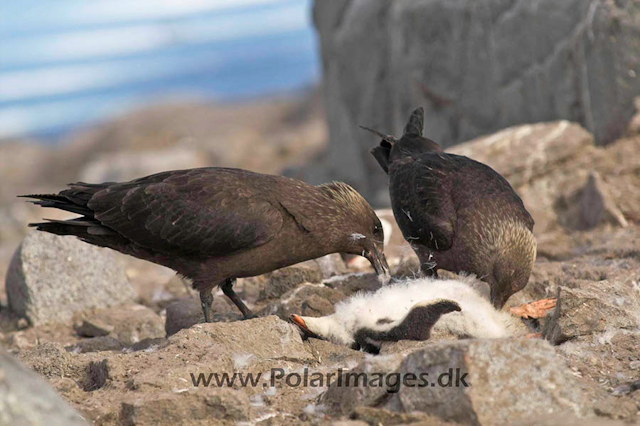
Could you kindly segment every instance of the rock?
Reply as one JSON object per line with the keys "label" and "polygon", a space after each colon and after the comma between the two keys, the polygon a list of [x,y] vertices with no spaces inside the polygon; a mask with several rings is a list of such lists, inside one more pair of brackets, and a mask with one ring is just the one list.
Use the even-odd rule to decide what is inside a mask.
{"label": "rock", "polygon": [[189,295],[193,295],[197,293],[196,290],[193,290],[191,281],[190,280],[179,275],[174,273],[172,277],[165,283],[164,289],[170,296],[166,299],[174,298],[178,298],[185,297]]}
{"label": "rock", "polygon": [[157,311],[161,311],[170,303],[176,299],[193,294],[193,290],[190,289],[188,284],[174,271],[168,268],[123,254],[116,253],[125,266],[125,272],[136,292],[137,296],[136,301]]}
{"label": "rock", "polygon": [[444,420],[467,424],[507,424],[540,413],[561,413],[567,411],[581,417],[589,413],[589,401],[584,395],[578,383],[561,358],[557,357],[554,350],[547,342],[537,339],[511,339],[507,340],[464,341],[436,345],[408,354],[398,371],[403,378],[410,373],[428,373],[428,381],[437,384],[419,387],[402,386],[384,403],[384,407],[393,411],[408,412],[419,411],[438,416]]}
{"label": "rock", "polygon": [[598,172],[593,171],[589,175],[588,181],[582,191],[582,195],[579,202],[580,210],[580,228],[587,229],[594,227],[602,222],[607,222],[624,227],[629,226],[623,214],[615,204],[604,181]]}
{"label": "rock", "polygon": [[601,229],[596,237],[598,243],[593,248],[593,254],[584,253],[582,257],[562,262],[537,262],[527,287],[509,299],[508,306],[513,306],[548,297],[554,297],[559,284],[562,288],[562,308],[558,324],[563,334],[571,338],[582,336],[592,336],[598,333],[619,329],[632,330],[636,329],[640,323],[640,299],[637,295],[639,291],[634,284],[634,273],[640,266],[640,259],[631,258],[625,261],[616,260],[622,258],[619,254],[609,253],[605,246],[612,245],[619,248],[623,247],[623,243],[638,244],[635,235],[629,228],[620,228],[620,235]]}
{"label": "rock", "polygon": [[362,373],[371,374],[373,379],[373,374],[381,374],[385,376],[389,374],[397,371],[401,364],[403,359],[402,355],[396,354],[392,355],[378,356],[366,358],[361,364],[347,372],[343,373],[341,381],[342,386],[337,386],[337,378],[322,396],[320,402],[327,405],[331,410],[339,415],[349,415],[358,406],[367,406],[374,405],[387,394],[387,388],[384,378],[382,383],[375,382],[370,386],[368,380],[366,386],[362,385],[363,378]]}
{"label": "rock", "polygon": [[[203,379],[212,374],[245,374],[262,375],[264,380],[260,385],[267,382],[271,369],[280,368],[286,371],[291,371],[314,362],[314,358],[302,341],[299,331],[291,324],[273,317],[268,317],[230,323],[215,323],[201,324],[179,331],[158,346],[135,352],[126,351],[120,354],[104,354],[110,361],[115,358],[127,373],[119,382],[126,381],[126,388],[141,393],[156,393],[160,390],[174,390],[182,392],[195,386],[193,381],[202,373]],[[224,386],[225,388],[242,389],[249,395],[264,391],[262,386],[242,386],[238,379]],[[159,368],[163,374],[158,374]]]}
{"label": "rock", "polygon": [[369,425],[400,425],[411,424],[427,426],[453,426],[454,423],[445,422],[437,417],[418,412],[410,413],[400,413],[394,412],[384,409],[360,406],[355,409],[353,413],[353,418],[365,421]]}
{"label": "rock", "polygon": [[218,422],[223,422],[231,424],[242,421],[247,420],[249,415],[249,402],[247,397],[242,391],[231,389],[211,389],[204,393],[197,390],[179,394],[173,393],[162,393],[150,398],[122,403],[121,417],[123,424],[132,425],[145,425],[152,424],[161,425],[192,424],[206,424],[213,421]]}
{"label": "rock", "polygon": [[132,300],[135,294],[122,269],[115,259],[114,253],[107,249],[100,248],[84,243],[73,237],[63,237],[34,231],[25,238],[13,256],[6,279],[6,288],[10,309],[18,315],[25,317],[34,325],[46,323],[61,323],[69,321],[74,313],[93,308],[103,308]]}
{"label": "rock", "polygon": [[441,340],[434,336],[430,336],[429,342],[422,341],[418,341],[402,340],[394,342],[382,342],[379,353],[382,355],[399,354],[406,354],[408,353],[424,347],[433,341]]}
{"label": "rock", "polygon": [[350,295],[359,291],[372,292],[377,290],[383,286],[378,279],[377,275],[370,273],[363,274],[362,272],[357,274],[351,274],[334,277],[333,279],[324,281],[325,286],[339,290],[345,294]]}
{"label": "rock", "polygon": [[85,315],[82,324],[86,327],[80,329],[82,335],[89,336],[93,333],[94,336],[104,336],[106,332],[125,346],[129,346],[145,339],[163,338],[165,335],[165,323],[162,318],[150,309],[141,305],[129,304],[109,308]]}
{"label": "rock", "polygon": [[306,342],[311,353],[319,363],[328,364],[333,367],[334,366],[352,368],[358,365],[364,360],[365,356],[364,352],[354,350],[341,345],[336,345],[327,341],[313,338],[309,338]]}
{"label": "rock", "polygon": [[323,273],[318,263],[312,260],[287,267],[265,274],[264,277],[268,280],[261,293],[258,300],[277,299],[290,290],[303,283],[320,283],[323,278]]}
{"label": "rock", "polygon": [[198,299],[194,297],[188,297],[179,300],[168,305],[166,309],[165,330],[167,336],[173,335],[182,329],[191,327],[193,325],[204,321],[204,316]]}
{"label": "rock", "polygon": [[640,92],[640,81],[635,72],[640,48],[635,41],[640,11],[633,2],[585,2],[576,0],[561,3],[550,0],[483,1],[467,0],[452,2],[447,0],[400,2],[377,1],[357,2],[343,0],[314,2],[314,23],[319,33],[323,66],[323,87],[329,131],[329,146],[324,163],[307,175],[313,181],[329,177],[350,182],[375,203],[384,203],[386,177],[368,151],[375,139],[357,126],[366,125],[387,134],[398,134],[410,112],[417,106],[425,107],[427,135],[445,147],[517,124],[564,119],[579,122],[602,144],[609,143],[624,132],[633,112],[633,100]]}
{"label": "rock", "polygon": [[88,320],[86,319],[82,320],[82,322],[75,324],[74,328],[78,335],[82,337],[94,337],[105,336],[109,334],[114,330],[114,326],[104,322],[97,318],[93,318]]}
{"label": "rock", "polygon": [[14,332],[9,335],[6,343],[12,350],[16,350],[19,352],[25,349],[33,349],[37,344],[36,342],[30,341],[27,337],[25,332]]}
{"label": "rock", "polygon": [[39,345],[32,350],[26,351],[20,353],[20,360],[26,364],[30,368],[48,378],[55,377],[62,377],[70,375],[71,355],[58,343],[52,343],[48,342]]}
{"label": "rock", "polygon": [[514,426],[556,426],[560,424],[564,426],[625,426],[627,423],[620,421],[613,420],[601,417],[595,418],[580,418],[575,416],[570,413],[554,414],[547,414],[539,413],[534,416],[511,423]]}
{"label": "rock", "polygon": [[111,336],[100,336],[96,337],[83,339],[73,345],[69,346],[66,348],[69,352],[78,353],[100,352],[105,351],[119,351],[125,348],[125,345],[117,339]]}
{"label": "rock", "polygon": [[260,315],[276,315],[282,318],[287,318],[292,314],[296,314],[306,316],[322,316],[330,314],[334,312],[334,305],[341,300],[345,299],[346,295],[341,291],[330,287],[329,284],[303,284],[298,287],[286,293],[278,300],[270,303],[260,312]]}
{"label": "rock", "polygon": [[630,299],[625,301],[625,292],[613,286],[607,286],[607,281],[597,283],[589,283],[583,282],[580,288],[564,288],[562,296],[562,315],[558,322],[560,329],[568,337],[588,335],[614,328],[633,329],[639,325],[640,303]]}
{"label": "rock", "polygon": [[28,328],[29,326],[28,321],[24,318],[19,318],[16,325],[19,330],[23,330]]}
{"label": "rock", "polygon": [[[195,297],[189,296],[176,301],[167,306],[166,310],[165,329],[166,335],[170,336],[183,329],[188,328],[196,324],[204,322],[204,318],[199,297]],[[223,321],[236,320],[242,317],[235,306],[231,306],[225,301],[226,296],[221,295],[220,297],[215,297],[211,308],[213,321]]]}
{"label": "rock", "polygon": [[297,327],[274,316],[226,323],[207,323],[199,324],[188,330],[182,330],[169,338],[169,342],[173,344],[188,339],[206,339],[209,345],[219,345],[224,348],[226,353],[231,354],[250,353],[257,358],[274,360],[279,358],[292,360],[309,361],[312,357],[303,343]]}
{"label": "rock", "polygon": [[164,338],[148,338],[138,342],[131,346],[130,350],[134,351],[140,351],[151,350],[155,348],[158,348],[164,345],[168,341]]}
{"label": "rock", "polygon": [[55,425],[66,426],[87,425],[83,418],[70,407],[47,383],[0,348],[0,425],[6,426],[15,425]]}
{"label": "rock", "polygon": [[367,426],[369,423],[363,421],[355,420],[340,420],[331,423],[331,426]]}
{"label": "rock", "polygon": [[636,380],[635,382],[629,383],[616,387],[613,391],[613,395],[626,395],[638,390],[640,390],[640,380]]}
{"label": "rock", "polygon": [[[501,340],[470,340],[433,344],[410,353],[404,357],[400,354],[383,356],[368,359],[351,372],[351,382],[361,373],[366,372],[369,386],[347,387],[330,387],[322,400],[343,415],[351,413],[359,406],[369,406],[406,414],[420,412],[444,421],[466,424],[508,424],[538,413],[560,413],[569,412],[576,416],[582,417],[593,414],[588,408],[590,401],[561,358],[557,357],[554,350],[547,342],[537,339],[507,339]],[[383,373],[383,380],[376,383],[374,373]]]}

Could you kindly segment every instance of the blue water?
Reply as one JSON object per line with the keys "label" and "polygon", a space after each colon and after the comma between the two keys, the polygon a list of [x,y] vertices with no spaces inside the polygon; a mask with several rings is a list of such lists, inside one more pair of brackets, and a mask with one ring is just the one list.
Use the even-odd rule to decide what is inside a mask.
{"label": "blue water", "polygon": [[238,100],[302,89],[316,83],[320,77],[315,35],[310,22],[310,0],[126,0],[103,0],[99,2],[80,0],[29,0],[0,2],[0,138],[34,135],[54,140],[69,131],[153,103],[181,100]]}

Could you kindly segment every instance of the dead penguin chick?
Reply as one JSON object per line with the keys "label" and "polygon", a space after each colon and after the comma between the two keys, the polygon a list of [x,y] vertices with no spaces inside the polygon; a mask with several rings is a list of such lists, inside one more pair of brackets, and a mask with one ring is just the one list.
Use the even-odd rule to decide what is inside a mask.
{"label": "dead penguin chick", "polygon": [[502,307],[509,297],[527,284],[536,256],[536,242],[532,232],[534,222],[520,198],[504,178],[488,166],[463,156],[444,153],[438,144],[422,136],[424,115],[423,108],[418,108],[412,114],[401,138],[397,139],[366,128],[383,138],[378,147],[373,148],[372,153],[389,177],[389,189],[394,216],[405,238],[413,247],[420,260],[422,271],[428,275],[437,275],[437,269],[443,269],[457,273],[464,272],[474,274],[489,283],[491,300],[496,308]]}
{"label": "dead penguin chick", "polygon": [[[427,277],[400,282],[386,286],[373,293],[359,293],[336,305],[334,314],[318,318],[292,315],[291,320],[307,333],[340,344],[375,352],[381,341],[416,340],[427,340],[432,332],[444,332],[463,338],[501,338],[529,335],[530,331],[520,318],[505,312],[496,310],[488,300],[480,295],[473,287],[475,277],[467,277],[456,280],[444,280]],[[546,303],[542,316],[555,305]]]}
{"label": "dead penguin chick", "polygon": [[193,280],[193,285],[200,293],[205,320],[209,322],[213,288],[219,286],[247,318],[253,314],[231,288],[236,278],[255,276],[290,265],[336,252],[352,253],[366,257],[380,276],[388,277],[389,271],[383,252],[383,230],[380,221],[368,203],[351,186],[338,182],[314,186],[290,178],[260,174],[238,169],[211,167],[164,172],[122,183],[107,182],[99,184],[75,183],[57,194],[29,195],[37,205],[56,208],[81,215],[77,219],[30,224],[39,230],[61,235],[73,235],[88,243],[113,249],[126,254],[166,266]]}

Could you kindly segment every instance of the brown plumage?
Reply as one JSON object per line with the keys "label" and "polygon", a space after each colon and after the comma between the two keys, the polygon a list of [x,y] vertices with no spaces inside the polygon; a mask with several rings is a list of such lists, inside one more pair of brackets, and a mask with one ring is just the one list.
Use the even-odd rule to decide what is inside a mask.
{"label": "brown plumage", "polygon": [[337,182],[316,186],[285,177],[259,174],[243,170],[212,167],[164,172],[123,183],[108,182],[99,184],[75,183],[57,194],[29,195],[25,197],[38,199],[34,204],[61,209],[81,215],[77,219],[30,224],[39,230],[61,235],[75,235],[84,241],[166,266],[193,280],[193,285],[200,293],[205,319],[210,321],[209,308],[213,299],[212,288],[219,285],[247,318],[253,315],[233,291],[232,286],[236,278],[253,276],[335,252],[358,254],[368,258],[378,273],[388,276],[388,268],[383,253],[383,231],[379,220],[367,202],[350,186]]}
{"label": "brown plumage", "polygon": [[536,242],[532,232],[534,223],[518,195],[504,178],[488,166],[463,156],[444,153],[438,144],[422,136],[424,109],[418,108],[412,114],[401,139],[397,139],[366,128],[382,138],[379,146],[372,149],[372,153],[389,176],[389,189],[394,216],[406,240],[411,243],[421,262],[421,269],[427,274],[436,276],[438,269],[475,274],[490,285],[490,299],[497,308],[502,307],[510,296],[524,287],[528,281],[536,255]]}

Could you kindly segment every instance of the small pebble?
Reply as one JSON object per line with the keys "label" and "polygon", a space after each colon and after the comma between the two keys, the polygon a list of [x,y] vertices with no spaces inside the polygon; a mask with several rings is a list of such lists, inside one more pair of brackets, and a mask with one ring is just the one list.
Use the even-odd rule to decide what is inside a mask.
{"label": "small pebble", "polygon": [[24,318],[20,318],[17,323],[17,327],[19,330],[23,330],[29,327],[29,323],[27,319]]}

